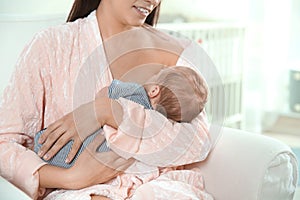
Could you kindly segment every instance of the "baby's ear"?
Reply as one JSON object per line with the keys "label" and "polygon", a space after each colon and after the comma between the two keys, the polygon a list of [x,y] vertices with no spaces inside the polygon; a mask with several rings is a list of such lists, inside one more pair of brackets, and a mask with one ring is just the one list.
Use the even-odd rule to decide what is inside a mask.
{"label": "baby's ear", "polygon": [[148,95],[150,98],[154,98],[158,96],[160,92],[160,87],[157,85],[151,85],[148,89]]}

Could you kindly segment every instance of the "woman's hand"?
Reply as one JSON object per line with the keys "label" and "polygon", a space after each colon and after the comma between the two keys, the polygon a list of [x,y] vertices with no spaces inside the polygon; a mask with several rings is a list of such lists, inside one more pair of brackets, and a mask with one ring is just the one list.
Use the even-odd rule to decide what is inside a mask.
{"label": "woman's hand", "polygon": [[98,134],[95,138],[80,155],[73,166],[71,168],[67,169],[62,168],[54,166],[48,164],[43,166],[39,170],[39,179],[40,187],[45,188],[77,189],[80,189],[97,184],[106,182],[114,178],[128,168],[135,160],[131,159],[127,160],[119,156],[112,151],[99,153],[100,152],[96,152],[97,147],[101,145],[104,140],[105,139],[103,135]]}
{"label": "woman's hand", "polygon": [[[72,161],[79,149],[85,139],[99,128],[105,124],[98,124],[97,117],[101,114],[96,114],[97,110],[95,108],[95,100],[79,107],[72,112],[66,115],[60,119],[49,126],[44,132],[41,136],[38,142],[41,144],[43,144],[38,154],[38,155],[46,160],[51,159],[64,145],[71,140],[73,140],[72,148],[68,155],[66,162],[68,163]],[[96,98],[99,97],[106,99],[108,95],[108,87],[103,87],[97,94]],[[101,112],[105,112],[105,108],[100,108]],[[102,116],[102,121],[105,121]],[[108,104],[103,106],[109,106]]]}
{"label": "woman's hand", "polygon": [[38,155],[46,160],[48,160],[54,156],[65,144],[71,140],[73,140],[72,148],[67,158],[66,163],[70,162],[75,156],[85,138],[90,135],[101,127],[97,120],[95,111],[94,106],[94,102],[90,102],[81,106],[63,117],[49,126],[41,136],[39,140],[39,144],[43,144],[38,154]]}
{"label": "woman's hand", "polygon": [[78,158],[75,163],[71,168],[67,169],[65,176],[69,185],[67,189],[79,189],[83,188],[97,184],[106,182],[110,180],[123,172],[136,160],[132,159],[127,160],[119,156],[112,151],[106,152],[96,152],[97,147],[102,143],[105,139],[103,135],[98,134],[95,138],[82,153]]}

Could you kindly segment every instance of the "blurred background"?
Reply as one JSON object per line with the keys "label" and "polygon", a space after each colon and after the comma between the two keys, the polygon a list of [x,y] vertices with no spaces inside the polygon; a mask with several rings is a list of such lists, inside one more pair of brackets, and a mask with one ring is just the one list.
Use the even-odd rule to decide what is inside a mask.
{"label": "blurred background", "polygon": [[[277,1],[265,0],[212,0],[208,1],[200,0],[162,0],[161,16],[158,27],[179,33],[194,40],[207,51],[208,55],[213,59],[224,83],[225,101],[221,103],[225,110],[225,125],[232,127],[276,137],[291,146],[295,152],[300,157],[300,25],[300,0],[281,0]],[[0,0],[0,93],[2,93],[9,79],[20,52],[36,32],[47,27],[65,22],[73,1],[69,0]],[[218,98],[218,88],[211,87],[212,98]],[[211,111],[210,104],[206,110]]]}

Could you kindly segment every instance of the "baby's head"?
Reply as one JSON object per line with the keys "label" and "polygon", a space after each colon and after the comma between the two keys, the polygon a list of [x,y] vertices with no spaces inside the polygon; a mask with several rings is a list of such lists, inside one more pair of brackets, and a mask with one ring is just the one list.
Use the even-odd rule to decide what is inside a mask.
{"label": "baby's head", "polygon": [[170,67],[164,68],[157,74],[150,78],[145,85],[146,90],[153,108],[164,115],[168,118],[178,122],[189,122],[193,120],[203,109],[207,101],[208,95],[208,87],[206,82],[202,76],[192,69],[188,67],[179,66]]}

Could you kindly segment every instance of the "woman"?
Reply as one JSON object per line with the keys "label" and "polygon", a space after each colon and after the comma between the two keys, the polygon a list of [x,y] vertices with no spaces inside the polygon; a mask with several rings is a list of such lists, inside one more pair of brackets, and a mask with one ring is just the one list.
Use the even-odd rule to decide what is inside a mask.
{"label": "woman", "polygon": [[[19,60],[11,83],[4,92],[4,96],[0,109],[0,169],[1,175],[21,189],[34,199],[42,198],[45,194],[45,188],[81,189],[60,193],[56,191],[51,193],[48,198],[73,198],[84,199],[79,194],[88,194],[88,198],[93,194],[102,195],[115,199],[127,196],[138,199],[146,192],[153,199],[178,197],[179,198],[210,198],[203,190],[201,176],[198,172],[184,170],[159,172],[161,176],[157,179],[142,180],[134,185],[123,185],[114,178],[134,161],[122,158],[113,152],[97,154],[93,150],[104,140],[102,135],[90,145],[91,151],[84,151],[72,168],[66,170],[47,165],[31,150],[34,134],[45,127],[49,127],[45,138],[41,141],[45,146],[40,155],[47,159],[54,155],[68,140],[73,139],[74,143],[74,150],[69,157],[69,162],[84,138],[105,124],[118,128],[118,134],[127,138],[131,134],[143,136],[153,134],[157,139],[153,140],[156,147],[142,162],[161,167],[169,167],[180,166],[205,159],[212,145],[203,113],[190,123],[172,123],[157,113],[148,111],[135,104],[124,100],[115,101],[99,96],[95,99],[96,94],[102,88],[109,85],[113,78],[124,80],[145,80],[153,74],[158,72],[160,68],[138,68],[148,64],[158,63],[166,66],[187,65],[182,55],[189,46],[189,42],[176,40],[146,25],[154,25],[157,20],[160,0],[104,0],[97,2],[92,0],[88,3],[82,0],[76,0],[72,9],[68,20],[73,22],[46,30],[38,33],[24,50]],[[161,183],[166,181],[168,186],[179,188],[175,193],[163,188]],[[95,185],[109,181],[108,185]],[[105,164],[101,163],[96,159],[105,160]],[[135,140],[136,148],[140,148]]]}

